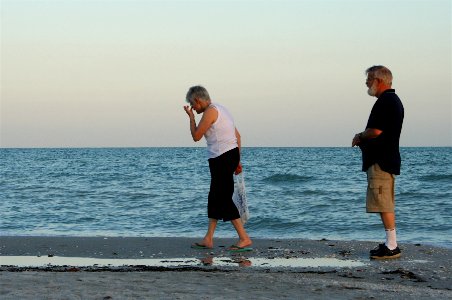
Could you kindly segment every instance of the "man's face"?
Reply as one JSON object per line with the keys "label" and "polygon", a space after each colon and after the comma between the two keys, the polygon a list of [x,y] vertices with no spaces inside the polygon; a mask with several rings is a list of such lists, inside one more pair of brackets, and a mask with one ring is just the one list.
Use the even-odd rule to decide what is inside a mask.
{"label": "man's face", "polygon": [[378,81],[372,74],[368,74],[368,76],[366,80],[366,86],[368,87],[368,91],[367,91],[370,96],[376,96],[378,89]]}

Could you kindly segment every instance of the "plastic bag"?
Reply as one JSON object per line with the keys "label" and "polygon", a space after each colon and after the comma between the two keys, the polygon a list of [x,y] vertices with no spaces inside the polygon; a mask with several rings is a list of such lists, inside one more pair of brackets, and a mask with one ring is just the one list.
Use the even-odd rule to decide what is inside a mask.
{"label": "plastic bag", "polygon": [[242,223],[245,224],[248,220],[250,215],[249,213],[246,195],[245,189],[245,185],[243,173],[242,171],[239,175],[234,175],[234,186],[233,201],[237,208],[239,212],[241,219]]}

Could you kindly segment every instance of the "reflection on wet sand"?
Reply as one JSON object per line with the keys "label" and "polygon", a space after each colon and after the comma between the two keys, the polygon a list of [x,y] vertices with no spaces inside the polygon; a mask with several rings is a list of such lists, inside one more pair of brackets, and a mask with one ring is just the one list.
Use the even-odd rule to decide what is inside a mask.
{"label": "reflection on wet sand", "polygon": [[[219,257],[216,261],[220,261],[218,263],[220,265],[228,264],[233,265],[235,264],[241,267],[248,267],[252,266],[252,261],[244,257],[223,258]],[[199,259],[204,266],[210,266],[218,264],[214,262],[214,258],[213,256],[210,256],[202,258]]]}
{"label": "reflection on wet sand", "polygon": [[236,266],[245,267],[263,267],[267,268],[276,267],[301,268],[335,267],[340,268],[348,268],[364,266],[369,263],[363,261],[332,258],[266,258],[238,256],[226,257],[215,257],[210,255],[202,258],[182,258],[160,259],[108,259],[92,258],[70,257],[60,257],[56,256],[50,257],[22,256],[0,256],[0,266],[33,267],[66,266],[81,267],[93,266],[100,267],[148,266],[151,267],[183,267],[188,266],[192,267],[203,266],[232,267]]}

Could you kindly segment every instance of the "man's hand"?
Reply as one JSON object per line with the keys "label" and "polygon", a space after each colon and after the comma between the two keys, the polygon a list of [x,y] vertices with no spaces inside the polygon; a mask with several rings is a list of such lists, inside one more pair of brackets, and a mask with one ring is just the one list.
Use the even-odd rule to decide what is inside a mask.
{"label": "man's hand", "polygon": [[357,146],[364,141],[368,141],[367,140],[376,138],[382,134],[383,132],[382,130],[374,128],[368,128],[363,132],[359,133],[354,136],[352,143],[352,147]]}
{"label": "man's hand", "polygon": [[358,146],[359,145],[361,141],[360,134],[356,134],[353,139],[352,142],[352,147]]}

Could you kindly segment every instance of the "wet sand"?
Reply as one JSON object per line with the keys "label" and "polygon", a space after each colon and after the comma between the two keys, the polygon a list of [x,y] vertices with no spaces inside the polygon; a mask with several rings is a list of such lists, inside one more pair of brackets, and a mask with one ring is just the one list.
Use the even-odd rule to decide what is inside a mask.
{"label": "wet sand", "polygon": [[[416,244],[399,244],[403,257],[393,260],[378,261],[368,259],[368,252],[377,244],[370,242],[351,241],[254,239],[253,252],[233,253],[226,248],[234,243],[234,239],[216,239],[215,249],[205,250],[190,249],[190,245],[200,239],[192,238],[53,237],[0,237],[0,299],[228,299],[232,298],[243,299],[365,299],[372,298],[395,299],[452,299],[452,249]],[[27,266],[17,260],[12,265],[10,259],[17,256],[48,260],[78,258],[82,263],[78,265],[62,264]],[[83,259],[95,258],[98,264],[83,264]],[[126,260],[136,260],[138,264],[120,264]],[[139,263],[145,260],[161,263],[156,265]],[[116,261],[118,265],[102,264],[105,260]]]}

